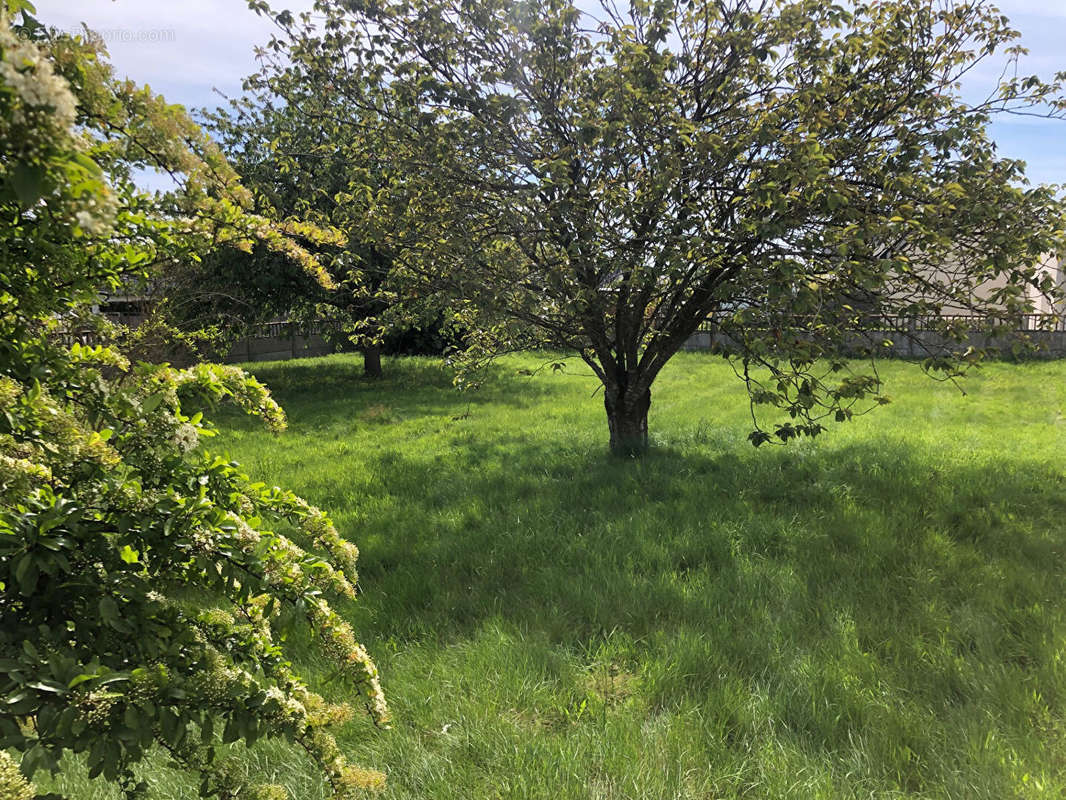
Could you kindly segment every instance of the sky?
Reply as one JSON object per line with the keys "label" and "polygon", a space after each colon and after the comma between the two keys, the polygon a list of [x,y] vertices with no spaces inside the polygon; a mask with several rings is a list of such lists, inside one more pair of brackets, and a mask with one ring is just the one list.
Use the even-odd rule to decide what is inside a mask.
{"label": "sky", "polygon": [[[192,109],[221,104],[217,91],[231,96],[240,93],[241,79],[256,70],[253,48],[269,41],[272,24],[248,10],[245,0],[34,0],[41,22],[64,29],[79,29],[82,21],[103,35],[118,73],[150,86],[172,102],[180,103]],[[1026,160],[1031,181],[1066,184],[1066,121],[1014,117],[995,121],[991,131],[1002,155]],[[1066,69],[1066,0],[999,0],[997,5],[1023,35],[1022,42],[1031,52],[1020,67],[1023,74],[1036,74],[1047,77]],[[990,64],[972,76],[966,88],[966,96],[979,96],[994,84],[1000,70]],[[275,5],[297,11],[308,9],[313,0],[275,0]]]}

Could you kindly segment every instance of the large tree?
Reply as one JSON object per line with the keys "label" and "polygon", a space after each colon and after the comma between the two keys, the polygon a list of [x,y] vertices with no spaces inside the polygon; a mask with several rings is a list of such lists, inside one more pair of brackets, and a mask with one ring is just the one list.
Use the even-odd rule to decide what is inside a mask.
{"label": "large tree", "polygon": [[[877,372],[826,358],[847,332],[886,318],[974,312],[999,325],[1026,308],[1030,291],[1052,291],[1035,263],[1062,244],[1063,207],[1052,189],[1025,184],[1022,162],[1000,158],[985,128],[994,113],[1061,113],[1061,79],[1008,78],[981,103],[963,99],[959,81],[997,52],[1008,61],[1021,55],[1007,19],[985,0],[895,0],[837,5],[818,0],[638,0],[579,5],[565,0],[318,0],[312,15],[276,15],[281,31],[272,46],[318,96],[337,98],[340,114],[323,105],[315,112],[358,137],[373,127],[398,204],[391,205],[393,248],[418,269],[476,299],[479,305],[538,328],[556,346],[577,350],[602,383],[613,450],[635,453],[646,448],[652,384],[667,362],[709,316],[738,346],[737,365],[755,400],[788,414],[775,432],[780,440],[819,433],[822,418],[848,419],[859,401],[881,398]],[[962,346],[935,353],[926,365],[951,376],[972,354]],[[947,343],[965,338],[946,319],[940,323]],[[772,437],[759,428],[751,436],[756,445]]]}

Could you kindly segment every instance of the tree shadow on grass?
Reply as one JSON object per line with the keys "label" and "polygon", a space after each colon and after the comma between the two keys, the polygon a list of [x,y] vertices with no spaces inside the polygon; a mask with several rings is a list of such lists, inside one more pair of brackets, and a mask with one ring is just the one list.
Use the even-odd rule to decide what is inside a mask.
{"label": "tree shadow on grass", "polygon": [[[286,411],[294,428],[315,430],[387,399],[394,412],[414,416],[442,415],[463,416],[472,408],[489,405],[523,408],[531,406],[556,389],[549,382],[532,380],[501,364],[488,365],[480,374],[478,388],[460,391],[453,384],[454,372],[438,358],[405,357],[397,359],[385,358],[383,378],[370,379],[364,376],[361,356],[345,354],[325,357],[241,365],[269,388],[273,397]],[[214,416],[229,429],[252,429],[257,424],[235,411],[223,409]]]}
{"label": "tree shadow on grass", "polygon": [[[661,630],[664,622],[692,623],[690,604],[647,599],[636,587],[685,595],[678,587],[700,573],[719,579],[754,561],[793,572],[797,590],[814,600],[840,596],[840,588],[862,588],[849,607],[875,618],[913,608],[915,593],[952,603],[965,602],[972,586],[958,585],[957,572],[993,579],[1006,602],[1037,578],[1063,575],[1058,559],[1066,542],[1066,476],[1048,465],[1005,457],[994,463],[946,464],[901,442],[797,452],[703,455],[660,450],[638,464],[568,453],[519,438],[459,446],[450,458],[411,459],[392,452],[373,455],[368,470],[379,477],[396,503],[376,507],[372,522],[352,535],[364,542],[366,580],[386,580],[397,570],[424,577],[411,583],[411,594],[389,594],[398,604],[385,616],[402,624],[408,604],[413,628],[464,635],[479,622],[479,609],[501,608],[524,627],[553,627],[550,611],[568,618],[558,631],[563,642],[624,623],[640,636]],[[937,570],[936,580],[919,579],[921,570]]]}
{"label": "tree shadow on grass", "polygon": [[375,501],[371,521],[352,531],[363,550],[364,604],[373,614],[358,623],[372,650],[375,638],[447,644],[468,640],[492,620],[575,653],[618,633],[625,637],[652,709],[696,703],[738,747],[765,744],[764,724],[770,719],[803,747],[834,754],[862,738],[875,740],[882,762],[866,767],[911,791],[921,791],[934,776],[963,774],[988,731],[1011,742],[1021,760],[1050,741],[1039,726],[1061,726],[1066,707],[1066,676],[1058,645],[1066,631],[1063,549],[1066,544],[1066,474],[1016,453],[966,461],[887,439],[839,447],[804,446],[782,451],[710,453],[662,449],[636,464],[601,458],[517,436],[459,447],[446,458],[376,454],[368,468],[380,476],[394,502]]}

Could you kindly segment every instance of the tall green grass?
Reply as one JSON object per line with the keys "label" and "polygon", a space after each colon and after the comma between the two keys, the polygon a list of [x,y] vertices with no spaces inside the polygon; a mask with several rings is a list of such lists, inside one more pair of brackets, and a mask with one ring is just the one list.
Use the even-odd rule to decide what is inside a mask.
{"label": "tall green grass", "polygon": [[[745,440],[751,424],[742,388],[722,361],[705,354],[681,354],[653,389],[653,451],[640,462],[609,458],[601,397],[583,372],[522,376],[541,362],[535,355],[504,359],[479,393],[457,394],[439,362],[423,359],[387,360],[382,382],[362,381],[358,359],[343,357],[254,366],[289,412],[290,430],[278,439],[232,416],[210,448],[226,451],[261,479],[294,489],[322,507],[361,548],[361,599],[349,609],[355,628],[378,661],[396,720],[391,732],[354,722],[341,738],[357,761],[389,773],[388,798],[969,798],[1058,797],[1066,795],[1066,364],[991,365],[965,382],[966,396],[900,362],[884,372],[894,403],[813,441],[755,451]],[[295,751],[274,744],[254,750],[247,769],[288,783],[299,800],[324,797]],[[178,777],[153,772],[161,799],[196,796]],[[76,797],[104,798],[71,768],[60,779]]]}

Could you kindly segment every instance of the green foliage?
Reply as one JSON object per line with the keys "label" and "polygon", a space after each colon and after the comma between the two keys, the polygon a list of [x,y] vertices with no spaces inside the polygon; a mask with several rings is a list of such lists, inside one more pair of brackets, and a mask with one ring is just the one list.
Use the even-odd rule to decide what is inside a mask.
{"label": "green foliage", "polygon": [[[308,225],[274,223],[250,212],[234,175],[179,108],[112,75],[95,41],[45,32],[30,18],[17,28],[0,12],[0,300],[0,746],[21,752],[21,772],[55,771],[66,754],[83,754],[91,776],[118,783],[130,798],[145,791],[133,767],[154,749],[197,774],[201,797],[277,797],[277,788],[249,789],[215,753],[219,744],[273,737],[300,743],[338,799],[380,783],[382,777],[347,764],[328,729],[352,716],[349,706],[332,706],[310,690],[289,662],[280,635],[307,626],[347,687],[360,696],[375,724],[386,724],[388,714],[374,664],[329,600],[354,597],[356,548],[341,537],[325,514],[289,492],[252,482],[237,466],[202,449],[199,442],[214,432],[201,413],[223,401],[233,403],[277,432],[285,428],[285,416],[260,383],[234,367],[200,365],[185,370],[131,363],[113,347],[63,346],[55,332],[99,292],[146,273],[151,265],[210,251],[221,244],[268,247],[316,273],[318,262],[289,235],[318,236]],[[184,178],[180,192],[146,197],[128,179],[132,169],[148,162]],[[4,791],[29,792],[11,776],[3,761]]]}
{"label": "green foliage", "polygon": [[[613,2],[424,0],[362,3],[319,0],[309,15],[279,15],[278,57],[264,66],[263,83],[298,75],[306,95],[359,112],[335,117],[312,105],[307,124],[324,117],[380,165],[388,184],[364,180],[366,196],[391,224],[383,231],[398,259],[474,302],[489,318],[505,316],[536,329],[556,348],[578,351],[602,383],[614,448],[623,454],[644,450],[651,385],[665,365],[708,317],[737,344],[737,368],[785,419],[778,438],[817,434],[824,420],[846,420],[879,396],[880,386],[862,396],[840,390],[840,375],[818,366],[850,332],[876,326],[878,318],[934,317],[946,339],[929,360],[931,371],[951,377],[981,356],[967,350],[966,331],[939,316],[943,312],[985,315],[990,328],[1008,327],[1037,293],[1061,294],[1037,266],[1043,255],[1063,249],[1063,205],[1052,188],[1027,186],[1022,163],[999,157],[985,127],[997,112],[1063,114],[1062,79],[1010,78],[985,103],[966,103],[958,81],[998,52],[1013,60],[1018,35],[992,4],[903,0],[837,5],[820,0]],[[500,327],[476,343],[486,352],[513,349],[510,328]],[[862,380],[877,376],[860,362],[843,368]]]}

